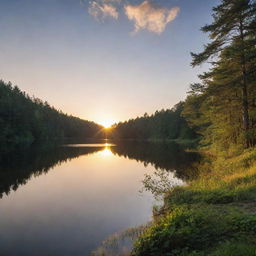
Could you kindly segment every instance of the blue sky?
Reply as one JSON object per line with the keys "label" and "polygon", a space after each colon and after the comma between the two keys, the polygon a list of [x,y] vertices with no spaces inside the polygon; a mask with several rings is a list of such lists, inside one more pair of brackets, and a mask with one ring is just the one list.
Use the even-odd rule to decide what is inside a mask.
{"label": "blue sky", "polygon": [[[202,45],[207,42],[207,36],[200,33],[200,27],[211,21],[211,8],[219,2],[215,0],[165,0],[161,1],[127,0],[97,0],[93,1],[67,0],[0,0],[0,29],[1,33],[0,48],[0,77],[17,85],[23,90],[44,100],[65,112],[87,119],[102,122],[108,120],[119,121],[142,115],[146,112],[152,113],[163,108],[169,108],[186,97],[186,92],[190,83],[197,80],[197,75],[204,67],[194,69],[190,67],[190,52],[202,50]],[[173,8],[179,9],[167,24],[168,15]],[[164,18],[159,23],[159,17]]]}

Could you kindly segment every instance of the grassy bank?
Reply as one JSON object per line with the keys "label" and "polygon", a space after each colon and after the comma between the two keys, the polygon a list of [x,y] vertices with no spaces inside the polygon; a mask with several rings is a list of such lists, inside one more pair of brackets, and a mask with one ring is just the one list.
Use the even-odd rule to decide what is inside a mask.
{"label": "grassy bank", "polygon": [[158,139],[152,138],[147,140],[148,142],[157,143],[175,143],[181,146],[184,146],[186,148],[195,148],[197,147],[199,142],[199,138],[193,139]]}
{"label": "grassy bank", "polygon": [[256,256],[256,250],[256,150],[249,150],[235,156],[229,157],[218,156],[212,162],[202,162],[199,167],[200,172],[199,177],[187,184],[186,186],[173,188],[165,196],[163,208],[155,215],[153,224],[148,228],[136,243],[132,255],[137,256],[202,256]]}

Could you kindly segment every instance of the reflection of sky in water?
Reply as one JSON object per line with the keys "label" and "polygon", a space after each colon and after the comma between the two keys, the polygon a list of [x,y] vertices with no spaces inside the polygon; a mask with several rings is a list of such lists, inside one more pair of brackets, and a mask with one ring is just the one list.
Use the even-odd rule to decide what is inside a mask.
{"label": "reflection of sky in water", "polygon": [[96,144],[68,144],[63,146],[68,147],[106,147],[104,148],[109,147],[115,146],[115,144],[109,143],[98,143]]}
{"label": "reflection of sky in water", "polygon": [[9,256],[15,255],[55,255],[70,256],[87,255],[105,238],[109,235],[127,228],[145,223],[150,219],[153,200],[150,194],[144,193],[142,197],[139,193],[145,173],[152,173],[155,169],[149,164],[146,168],[142,163],[112,154],[108,144],[103,150],[93,154],[77,158],[55,167],[46,174],[31,178],[26,185],[19,187],[17,191],[4,196],[0,201],[0,210],[1,214],[0,223],[0,252]]}

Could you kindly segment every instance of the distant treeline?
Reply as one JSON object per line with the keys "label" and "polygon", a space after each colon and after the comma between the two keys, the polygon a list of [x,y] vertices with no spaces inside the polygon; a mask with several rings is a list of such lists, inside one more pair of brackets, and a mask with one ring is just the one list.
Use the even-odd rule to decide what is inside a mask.
{"label": "distant treeline", "polygon": [[146,114],[142,117],[138,117],[135,119],[131,119],[127,121],[116,124],[113,128],[111,135],[114,139],[122,139],[145,140],[195,140],[198,136],[193,129],[191,129],[182,114],[184,103],[180,102],[171,109],[158,111],[151,115]]}
{"label": "distant treeline", "polygon": [[11,144],[15,145],[22,144],[31,144],[37,141],[59,141],[65,138],[85,138],[102,137],[102,127],[92,122],[80,119],[76,117],[65,114],[39,99],[30,96],[23,92],[16,86],[14,86],[10,83],[6,83],[1,80],[0,83],[0,142],[1,145]]}

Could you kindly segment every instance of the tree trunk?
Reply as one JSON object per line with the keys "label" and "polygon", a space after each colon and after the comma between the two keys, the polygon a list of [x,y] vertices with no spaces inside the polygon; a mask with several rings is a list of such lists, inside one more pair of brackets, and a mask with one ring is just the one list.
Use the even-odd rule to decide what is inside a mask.
{"label": "tree trunk", "polygon": [[246,84],[243,84],[242,91],[242,103],[243,121],[243,127],[245,134],[245,142],[247,149],[249,146],[249,140],[248,136],[249,126],[249,119],[248,102],[248,97],[247,88]]}
{"label": "tree trunk", "polygon": [[242,103],[243,123],[243,127],[245,134],[245,143],[247,149],[250,145],[250,141],[248,137],[249,125],[249,108],[248,99],[247,80],[246,60],[245,53],[244,40],[244,28],[242,19],[241,18],[240,25],[240,36],[242,48],[241,50],[241,54],[242,82]]}

